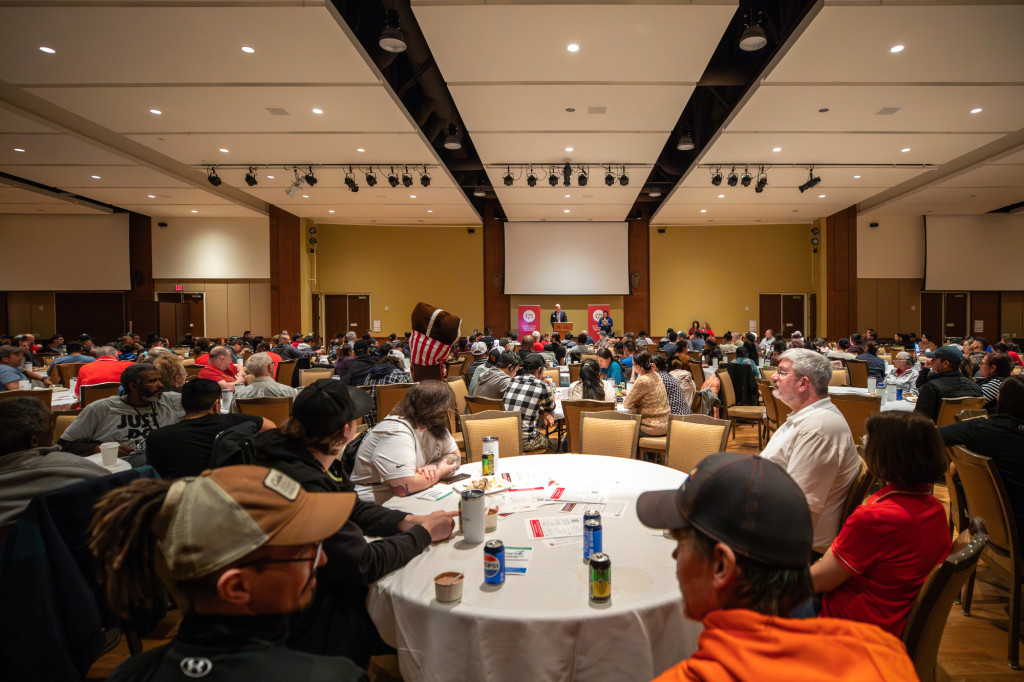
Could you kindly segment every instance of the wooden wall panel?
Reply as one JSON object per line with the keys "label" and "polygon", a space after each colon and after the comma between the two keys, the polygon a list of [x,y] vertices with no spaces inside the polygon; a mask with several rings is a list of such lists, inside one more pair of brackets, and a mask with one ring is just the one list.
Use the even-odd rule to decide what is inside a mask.
{"label": "wooden wall panel", "polygon": [[[864,329],[869,328],[879,329],[877,311],[878,285],[879,279],[859,279],[857,294],[857,319]],[[840,336],[847,337],[852,333],[859,331],[863,332],[863,329],[851,329]]]}
{"label": "wooden wall panel", "polygon": [[0,332],[12,334],[14,333],[10,331],[10,326],[8,314],[8,292],[0,292],[0,328]]}
{"label": "wooden wall panel", "polygon": [[504,223],[497,217],[498,201],[489,199],[484,203],[483,238],[483,282],[484,325],[491,328],[495,334],[502,335],[508,330],[511,313],[511,297],[504,293],[505,260],[504,245]]}
{"label": "wooden wall panel", "polygon": [[129,212],[129,263],[131,288],[124,291],[124,318],[128,320],[133,331],[139,332],[144,336],[147,331],[143,328],[134,326],[132,318],[133,301],[151,301],[155,299],[153,275],[152,242],[152,220],[150,216]]}
{"label": "wooden wall panel", "polygon": [[227,283],[227,336],[241,335],[248,327],[250,315],[249,310],[250,287],[248,281],[233,281]]}
{"label": "wooden wall panel", "polygon": [[826,220],[827,282],[826,280],[827,314],[827,326],[826,335],[830,340],[843,337],[858,329],[857,276],[857,213],[855,205],[829,216]]}
{"label": "wooden wall panel", "polygon": [[899,333],[914,333],[919,334],[921,330],[921,291],[923,287],[923,279],[915,278],[911,279],[899,279],[899,306],[897,324]]}
{"label": "wooden wall panel", "polygon": [[1014,338],[1024,337],[1024,292],[1001,292],[1001,335],[1008,335]]}
{"label": "wooden wall panel", "polygon": [[275,205],[271,205],[269,214],[270,232],[270,250],[271,326],[275,333],[283,329],[291,331],[299,330],[301,322],[300,221],[298,217],[283,210]]}
{"label": "wooden wall panel", "polygon": [[[992,343],[997,342],[1001,331],[1000,316],[1000,292],[987,291],[985,292],[972,292],[970,299],[970,313],[969,334],[982,336]],[[980,331],[976,331],[975,325],[980,322],[982,326]]]}
{"label": "wooden wall panel", "polygon": [[270,304],[271,294],[269,281],[249,281],[249,318],[248,322],[241,331],[243,332],[247,329],[253,331],[255,335],[267,336],[273,333],[270,321]]}
{"label": "wooden wall panel", "polygon": [[60,292],[55,293],[55,311],[56,325],[68,340],[84,332],[96,338],[97,346],[116,339],[126,330],[126,321],[124,309],[124,292],[116,292],[88,292],[84,293]]}
{"label": "wooden wall panel", "polygon": [[876,314],[875,324],[869,325],[858,319],[862,330],[870,327],[877,331],[880,339],[891,337],[897,329],[899,314],[899,291],[898,280],[892,279],[879,279],[875,304]]}
{"label": "wooden wall panel", "polygon": [[635,332],[642,330],[650,331],[650,208],[642,203],[639,217],[628,222],[628,236],[629,247],[628,256],[628,264],[630,280],[630,295],[623,297],[623,329]]}

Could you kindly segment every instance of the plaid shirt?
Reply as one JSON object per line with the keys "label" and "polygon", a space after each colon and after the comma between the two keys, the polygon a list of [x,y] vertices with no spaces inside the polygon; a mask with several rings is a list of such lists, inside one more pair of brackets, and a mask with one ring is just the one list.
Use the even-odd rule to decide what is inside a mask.
{"label": "plaid shirt", "polygon": [[541,381],[534,376],[525,374],[520,376],[513,377],[503,396],[503,406],[506,411],[519,410],[522,414],[522,435],[525,440],[535,437],[538,433],[537,425],[539,413],[544,412],[552,412],[555,407],[552,391],[546,382]]}
{"label": "plaid shirt", "polygon": [[369,392],[371,403],[370,411],[365,417],[366,424],[371,427],[377,422],[376,405],[376,386],[381,385],[400,383],[411,383],[412,380],[409,374],[401,370],[396,369],[383,377],[375,378],[367,377],[362,385],[372,386]]}

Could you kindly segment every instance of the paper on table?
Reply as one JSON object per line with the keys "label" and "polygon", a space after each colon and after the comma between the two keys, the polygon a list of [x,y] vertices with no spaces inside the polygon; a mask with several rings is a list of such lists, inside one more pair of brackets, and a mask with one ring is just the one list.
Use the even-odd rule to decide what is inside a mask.
{"label": "paper on table", "polygon": [[507,574],[526,574],[533,552],[533,547],[517,547],[505,546],[505,570]]}
{"label": "paper on table", "polygon": [[512,484],[512,487],[545,486],[549,485],[554,482],[549,475],[545,472],[515,471],[510,472],[501,472],[498,477]]}
{"label": "paper on table", "polygon": [[573,502],[565,504],[559,511],[581,514],[585,514],[587,511],[594,510],[606,517],[612,517],[621,518],[625,510],[628,503],[627,501],[614,501],[602,504],[596,503],[577,503]]}
{"label": "paper on table", "polygon": [[499,503],[500,513],[503,516],[518,512],[536,510],[546,502],[548,502],[546,493],[543,489],[540,491],[534,491],[530,490],[526,491],[506,492],[503,496]]}
{"label": "paper on table", "polygon": [[529,519],[525,520],[528,532],[533,539],[541,538],[583,536],[583,522],[582,517],[572,517],[549,517],[537,519]]}
{"label": "paper on table", "polygon": [[437,484],[415,495],[416,498],[420,499],[436,501],[446,498],[454,492],[450,485],[442,484]]}
{"label": "paper on table", "polygon": [[551,491],[549,499],[553,500],[569,502],[600,503],[604,503],[608,500],[606,494],[600,490],[588,488],[578,488],[556,487]]}
{"label": "paper on table", "polygon": [[582,544],[582,537],[565,537],[563,538],[544,539],[540,541],[550,548],[555,548]]}

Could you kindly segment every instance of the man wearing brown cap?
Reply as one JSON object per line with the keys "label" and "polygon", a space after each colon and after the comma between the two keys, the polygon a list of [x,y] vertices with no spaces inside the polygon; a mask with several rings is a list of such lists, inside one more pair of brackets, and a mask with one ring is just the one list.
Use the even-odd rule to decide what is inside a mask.
{"label": "man wearing brown cap", "polygon": [[914,668],[901,641],[874,625],[830,618],[794,619],[788,616],[812,594],[809,569],[812,547],[812,517],[801,489],[780,466],[761,458],[738,453],[717,453],[702,460],[679,489],[643,493],[636,502],[639,521],[650,527],[670,530],[677,545],[673,551],[686,617],[704,623],[695,654],[658,676],[657,682],[692,680],[755,680],[759,682],[810,682],[842,679],[903,681],[916,679]]}
{"label": "man wearing brown cap", "polygon": [[171,481],[141,479],[108,494],[98,503],[90,529],[90,548],[97,559],[99,578],[114,611],[128,617],[132,608],[171,595],[185,614],[175,639],[169,644],[130,658],[107,679],[114,681],[243,680],[250,682],[278,680],[366,681],[363,671],[346,658],[317,656],[286,649],[287,615],[311,605],[318,569],[327,563],[322,541],[345,523],[355,502],[354,494],[308,494],[298,483],[279,471],[255,466],[234,466],[204,472],[202,476]]}

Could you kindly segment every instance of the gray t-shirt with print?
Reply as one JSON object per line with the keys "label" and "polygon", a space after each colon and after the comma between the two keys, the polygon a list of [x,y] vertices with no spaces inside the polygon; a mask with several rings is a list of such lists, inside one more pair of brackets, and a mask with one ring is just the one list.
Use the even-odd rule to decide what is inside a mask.
{"label": "gray t-shirt with print", "polygon": [[180,393],[163,393],[147,407],[135,407],[126,403],[123,397],[115,396],[96,401],[85,408],[61,436],[62,440],[71,441],[117,442],[132,447],[136,453],[146,453],[146,437],[152,430],[179,422],[184,417]]}

